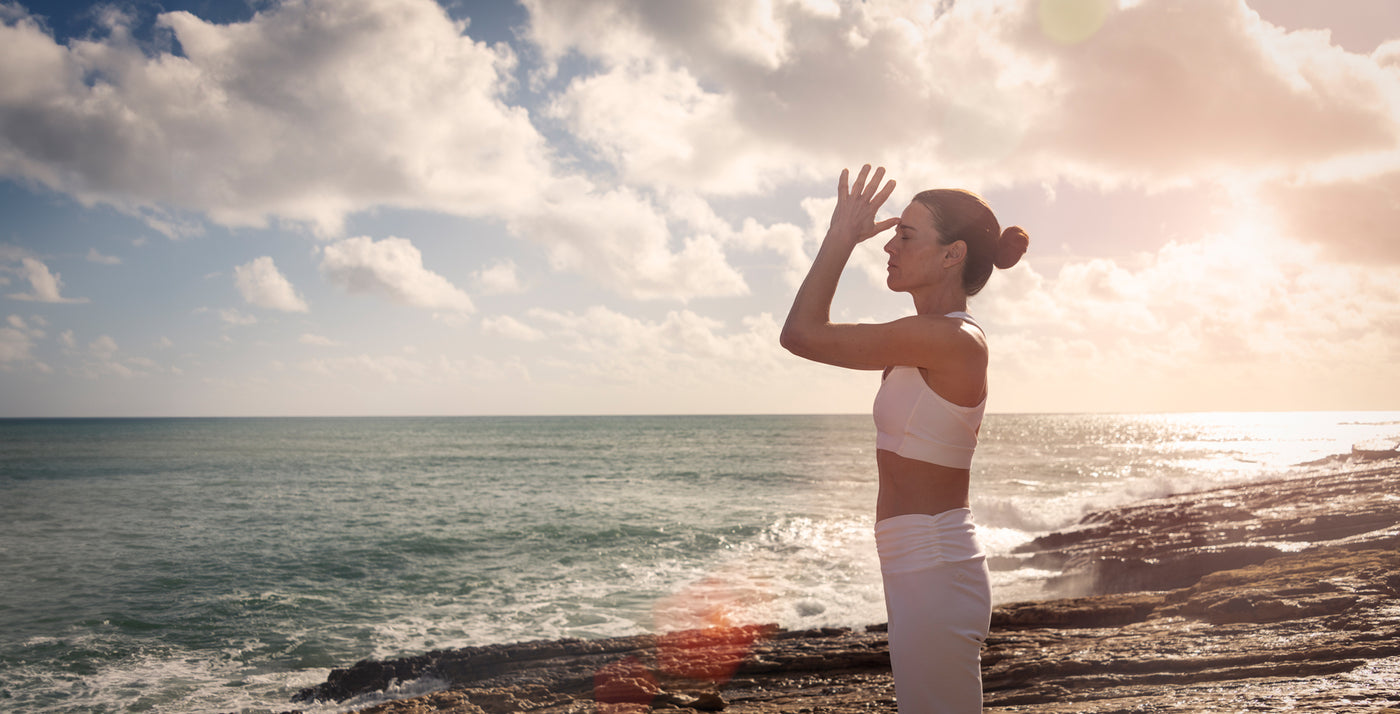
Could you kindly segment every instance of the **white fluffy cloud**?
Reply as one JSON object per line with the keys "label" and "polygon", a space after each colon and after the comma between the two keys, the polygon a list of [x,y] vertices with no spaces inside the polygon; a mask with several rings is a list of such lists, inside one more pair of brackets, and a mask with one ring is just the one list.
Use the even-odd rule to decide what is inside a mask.
{"label": "white fluffy cloud", "polygon": [[20,316],[11,314],[7,317],[6,326],[0,326],[0,370],[9,371],[16,368],[31,367],[42,372],[52,371],[48,365],[36,358],[33,352],[37,340],[45,336],[44,331],[37,326],[32,326]]}
{"label": "white fluffy cloud", "polygon": [[483,293],[490,294],[506,294],[523,292],[524,288],[519,278],[516,265],[513,260],[505,259],[472,274]]}
{"label": "white fluffy cloud", "polygon": [[728,380],[782,368],[789,358],[777,343],[777,322],[767,313],[743,320],[742,329],[734,330],[721,321],[687,310],[671,311],[659,322],[641,319],[600,306],[593,306],[578,313],[533,309],[527,314],[560,348],[576,353],[569,361],[577,369],[616,376],[631,374],[690,381],[714,378]]}
{"label": "white fluffy cloud", "polygon": [[529,214],[515,218],[509,224],[513,233],[545,242],[553,268],[584,273],[630,297],[640,298],[739,295],[749,290],[742,276],[728,263],[721,245],[713,236],[697,235],[685,239],[679,251],[672,250],[672,235],[665,218],[648,200],[625,188],[597,195],[580,192],[562,191],[545,196],[541,204]]}
{"label": "white fluffy cloud", "polygon": [[1037,38],[1040,29],[1030,21],[1011,26],[1004,37],[1022,51],[1017,62],[1043,64],[1045,74],[1020,89],[1036,99],[1018,159],[1042,158],[1041,173],[1066,160],[1083,173],[1136,181],[1172,181],[1287,173],[1345,155],[1394,151],[1400,141],[1400,75],[1373,56],[1356,55],[1331,44],[1325,31],[1286,31],[1265,22],[1241,1],[1186,0],[1175,2],[1141,2],[1109,14],[1100,31],[1071,51]]}
{"label": "white fluffy cloud", "polygon": [[545,339],[545,334],[540,330],[525,324],[519,320],[509,316],[502,315],[482,319],[481,328],[483,333],[491,336],[528,342],[533,342]]}
{"label": "white fluffy cloud", "polygon": [[379,241],[362,236],[331,243],[323,248],[320,269],[327,279],[349,292],[376,294],[400,304],[431,309],[468,313],[474,310],[470,297],[442,276],[424,267],[421,253],[409,240],[392,236]]}
{"label": "white fluffy cloud", "polygon": [[[699,238],[670,235],[662,211],[644,194],[587,177],[560,163],[524,107],[509,103],[519,60],[511,47],[476,42],[432,0],[287,0],[256,14],[246,22],[218,25],[181,11],[161,14],[157,22],[178,44],[184,55],[148,51],[132,39],[120,13],[108,13],[107,36],[57,44],[39,23],[22,13],[0,24],[0,175],[23,179],[72,195],[86,204],[105,203],[140,216],[169,235],[199,231],[198,215],[228,226],[263,226],[273,219],[305,224],[324,236],[339,235],[347,215],[380,205],[506,220],[519,236],[549,247],[558,269],[580,270],[626,295],[659,297],[734,294],[742,283],[721,254]],[[616,221],[599,219],[620,207]],[[711,141],[704,153],[726,149]]]}
{"label": "white fluffy cloud", "polygon": [[1305,398],[1317,408],[1384,408],[1400,395],[1388,366],[1400,358],[1400,269],[1327,264],[1319,259],[1320,249],[1270,234],[1244,232],[1211,236],[1191,243],[1171,243],[1158,252],[1123,263],[1107,259],[1070,260],[1052,276],[1042,275],[1026,264],[994,276],[995,286],[973,308],[995,325],[993,345],[999,408],[1072,402],[1103,410],[1227,409],[1244,394],[1252,394],[1257,408],[1286,408],[1291,400]]}
{"label": "white fluffy cloud", "polygon": [[308,306],[284,275],[279,271],[271,257],[262,256],[246,264],[238,266],[234,269],[234,282],[246,303],[265,308],[289,312],[308,312]]}
{"label": "white fluffy cloud", "polygon": [[[477,294],[490,316],[453,339],[484,339],[503,375],[526,370],[553,387],[555,375],[607,385],[713,384],[747,395],[801,369],[776,347],[774,281],[793,285],[805,272],[829,211],[836,171],[865,161],[885,163],[900,182],[900,198],[925,185],[959,185],[1051,213],[1061,208],[1025,195],[1066,189],[1106,199],[1169,188],[1212,201],[1189,215],[1229,214],[1247,231],[1178,223],[1169,236],[1108,235],[1102,217],[1083,209],[1082,227],[1044,242],[1034,222],[1028,263],[998,277],[974,309],[1005,330],[997,338],[1000,377],[1036,389],[1069,388],[1078,374],[1105,394],[1203,393],[1193,380],[1283,379],[1337,385],[1342,364],[1358,372],[1395,362],[1398,244],[1391,239],[1400,210],[1400,39],[1363,54],[1346,51],[1318,31],[1287,32],[1264,21],[1242,0],[1133,0],[928,2],[924,0],[524,0],[529,19],[508,46],[483,44],[432,0],[284,0],[239,23],[216,25],[184,12],[162,13],[154,41],[132,39],[120,12],[107,12],[107,26],[61,44],[15,3],[0,8],[0,175],[134,214],[167,234],[195,233],[212,223],[318,233],[321,276],[337,287],[465,319]],[[420,213],[475,218],[463,241],[499,230],[528,243],[443,251],[493,261],[467,277],[431,271],[415,244],[402,238],[345,237],[348,220],[388,236],[398,215]],[[310,372],[378,374],[403,385],[471,371],[469,362],[394,354],[308,361]],[[38,253],[0,248],[0,283],[10,298],[39,302],[80,301]],[[304,312],[307,304],[274,264],[270,255],[235,269],[234,282],[249,305]],[[35,363],[47,345],[69,356],[82,352],[65,324],[55,346],[8,322],[0,351],[9,366]],[[618,302],[602,309],[592,286],[520,273],[540,260],[611,290]],[[883,259],[873,242],[851,265],[882,283]],[[1046,8],[1074,5],[1101,11],[1079,24],[1045,16]],[[142,267],[144,248],[102,278],[118,281]],[[689,301],[676,311],[633,304],[657,298]],[[117,262],[83,244],[65,257]],[[113,347],[105,364],[141,371]],[[224,309],[224,321],[255,325],[255,317]],[[302,345],[334,345],[306,333]],[[1032,408],[1066,402],[1051,394]]]}
{"label": "white fluffy cloud", "polygon": [[527,199],[517,187],[538,184],[549,172],[543,141],[523,110],[501,100],[516,61],[509,48],[475,42],[437,4],[424,0],[287,0],[236,24],[216,25],[183,11],[161,14],[157,23],[171,33],[185,55],[143,52],[114,12],[108,38],[57,45],[38,23],[26,17],[0,25],[0,174],[36,181],[84,200],[165,217],[171,211],[195,211],[228,225],[261,225],[271,216],[310,223],[322,233],[338,233],[345,214],[369,205],[388,204],[471,214],[490,213]]}
{"label": "white fluffy cloud", "polygon": [[1400,153],[1389,170],[1373,175],[1327,179],[1300,179],[1269,182],[1261,193],[1264,203],[1277,213],[1281,230],[1287,234],[1320,246],[1322,258],[1354,263],[1400,264],[1400,241],[1393,239],[1400,227]]}
{"label": "white fluffy cloud", "polygon": [[749,0],[654,3],[643,0],[603,0],[562,6],[531,0],[530,36],[550,59],[575,51],[601,62],[600,73],[573,80],[553,109],[574,131],[633,180],[724,192],[760,190],[770,176],[825,175],[836,165],[868,159],[896,167],[900,176],[978,184],[1082,178],[1115,182],[1175,182],[1289,171],[1342,154],[1392,150],[1400,136],[1400,83],[1393,46],[1384,45],[1370,57],[1348,53],[1319,32],[1286,32],[1263,21],[1240,0],[1105,3],[1101,21],[1068,31],[1029,0],[938,4],[899,1],[827,4]]}
{"label": "white fluffy cloud", "polygon": [[219,312],[221,320],[227,324],[244,326],[257,324],[258,320],[255,316],[246,314],[234,309],[224,309]]}
{"label": "white fluffy cloud", "polygon": [[71,370],[74,374],[90,379],[99,379],[105,377],[115,377],[129,379],[148,376],[161,368],[155,362],[147,358],[136,356],[122,356],[118,343],[109,335],[104,334],[91,341],[84,352],[79,355],[82,363]]}
{"label": "white fluffy cloud", "polygon": [[120,258],[113,256],[108,256],[101,253],[95,247],[89,249],[86,259],[90,262],[106,265],[119,265],[123,262]]}
{"label": "white fluffy cloud", "polygon": [[341,346],[341,343],[327,337],[310,333],[304,333],[298,339],[299,344],[327,347],[336,347]]}
{"label": "white fluffy cloud", "polygon": [[12,293],[7,296],[19,300],[50,303],[84,303],[89,301],[85,298],[69,298],[61,295],[62,285],[61,275],[52,272],[42,261],[29,257],[20,258],[18,272],[30,285],[30,292]]}

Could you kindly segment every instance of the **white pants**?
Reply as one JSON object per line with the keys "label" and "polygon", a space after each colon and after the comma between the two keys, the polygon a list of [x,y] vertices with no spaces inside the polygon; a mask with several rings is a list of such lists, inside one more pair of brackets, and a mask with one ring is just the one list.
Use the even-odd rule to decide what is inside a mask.
{"label": "white pants", "polygon": [[888,638],[899,714],[962,714],[981,711],[980,648],[989,631],[991,607],[989,578],[984,555],[976,540],[970,510],[963,507],[935,515],[911,514],[880,520],[874,527],[881,564],[888,618]]}

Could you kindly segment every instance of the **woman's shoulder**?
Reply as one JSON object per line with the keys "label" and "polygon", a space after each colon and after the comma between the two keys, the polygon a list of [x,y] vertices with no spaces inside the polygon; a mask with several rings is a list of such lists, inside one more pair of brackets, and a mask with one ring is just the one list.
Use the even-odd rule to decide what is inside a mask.
{"label": "woman's shoulder", "polygon": [[919,335],[908,343],[913,348],[901,362],[905,366],[914,366],[932,369],[938,371],[978,364],[985,365],[987,361],[987,345],[981,329],[974,324],[952,316],[938,314],[911,315],[898,321],[903,323],[903,329]]}
{"label": "woman's shoulder", "polygon": [[904,319],[909,321],[911,327],[927,333],[931,338],[953,342],[969,341],[985,346],[985,336],[979,324],[968,316],[961,313],[929,314],[914,315]]}

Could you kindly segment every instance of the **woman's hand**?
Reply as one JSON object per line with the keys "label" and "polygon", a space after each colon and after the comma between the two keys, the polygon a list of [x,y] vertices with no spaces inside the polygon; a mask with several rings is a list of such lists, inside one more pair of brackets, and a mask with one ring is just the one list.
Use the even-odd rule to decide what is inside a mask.
{"label": "woman's hand", "polygon": [[848,187],[849,171],[843,168],[838,186],[837,205],[833,213],[827,239],[841,240],[853,246],[899,224],[898,216],[875,224],[874,218],[895,187],[895,182],[891,179],[881,188],[879,184],[885,173],[884,167],[876,168],[867,185],[866,180],[872,167],[868,163],[862,167],[853,185]]}

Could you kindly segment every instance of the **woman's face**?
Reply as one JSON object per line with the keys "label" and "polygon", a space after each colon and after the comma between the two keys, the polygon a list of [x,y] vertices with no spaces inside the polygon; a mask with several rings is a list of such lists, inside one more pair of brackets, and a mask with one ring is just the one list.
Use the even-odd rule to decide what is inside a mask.
{"label": "woman's face", "polygon": [[889,256],[887,268],[887,286],[895,292],[908,292],[936,281],[942,277],[942,262],[948,247],[940,244],[938,233],[934,226],[932,212],[924,205],[914,200],[902,213],[894,236],[883,248]]}

